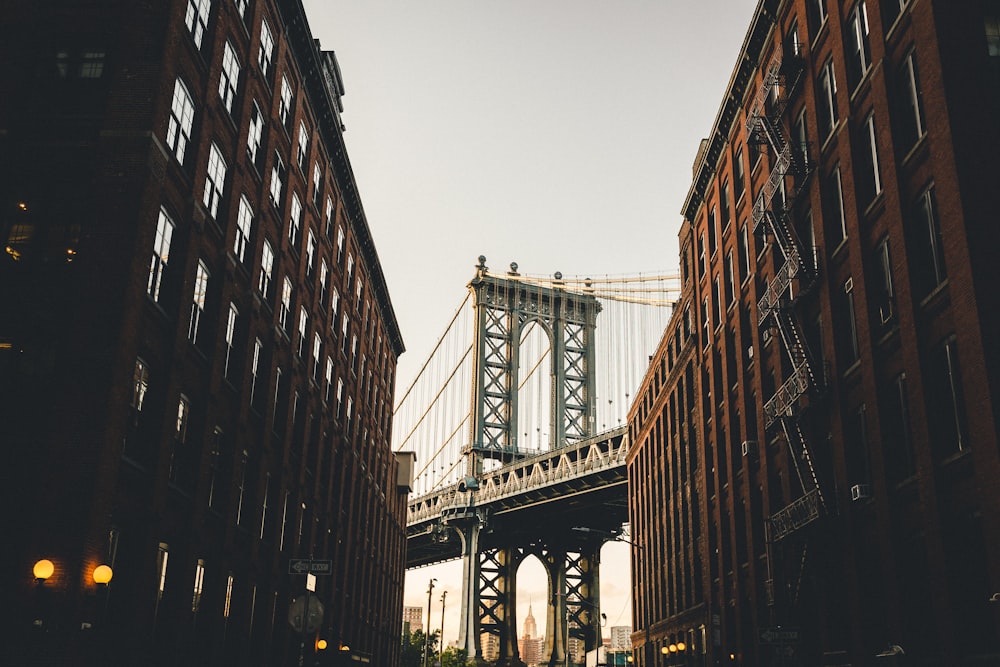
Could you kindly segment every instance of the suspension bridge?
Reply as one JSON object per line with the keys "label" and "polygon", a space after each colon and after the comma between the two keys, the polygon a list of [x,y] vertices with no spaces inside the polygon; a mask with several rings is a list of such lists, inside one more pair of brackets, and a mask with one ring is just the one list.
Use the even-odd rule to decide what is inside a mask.
{"label": "suspension bridge", "polygon": [[627,415],[632,397],[666,326],[680,289],[677,275],[570,277],[521,274],[514,262],[505,273],[492,272],[481,255],[467,293],[412,383],[401,394],[394,411],[393,440],[397,450],[415,454],[415,472],[407,519],[408,568],[462,558],[463,584],[459,646],[471,658],[482,658],[481,634],[497,635],[497,665],[517,665],[516,574],[523,559],[534,554],[546,570],[548,583],[546,636],[541,665],[565,665],[570,638],[581,639],[587,652],[600,644],[599,556],[601,546],[627,523]]}

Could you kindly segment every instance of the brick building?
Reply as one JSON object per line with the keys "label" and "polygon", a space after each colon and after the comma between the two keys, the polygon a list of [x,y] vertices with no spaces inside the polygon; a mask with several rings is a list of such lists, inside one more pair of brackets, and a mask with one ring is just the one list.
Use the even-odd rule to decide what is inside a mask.
{"label": "brick building", "polygon": [[1000,4],[994,0],[761,0],[755,13],[711,133],[697,156],[680,234],[683,293],[630,412],[630,519],[635,540],[644,547],[633,552],[635,598],[633,643],[639,665],[658,664],[662,647],[685,645],[671,659],[688,665],[992,664],[1000,659],[1000,455],[998,439],[998,264],[995,260],[997,169],[990,166],[1000,144]]}
{"label": "brick building", "polygon": [[[0,414],[6,455],[3,572],[9,610],[0,643],[3,664],[296,664],[320,637],[328,642],[327,659],[366,656],[375,664],[394,664],[399,652],[405,552],[406,465],[399,465],[389,446],[395,365],[403,344],[344,144],[340,117],[343,88],[336,60],[313,40],[300,0],[65,0],[50,3],[4,2],[0,33],[0,276]],[[290,629],[289,608],[306,589],[306,574],[289,572],[295,558],[319,561],[314,594],[326,609],[303,639]],[[99,563],[113,568],[111,584],[96,585],[92,576]],[[51,562],[50,577],[35,581],[34,562]]]}

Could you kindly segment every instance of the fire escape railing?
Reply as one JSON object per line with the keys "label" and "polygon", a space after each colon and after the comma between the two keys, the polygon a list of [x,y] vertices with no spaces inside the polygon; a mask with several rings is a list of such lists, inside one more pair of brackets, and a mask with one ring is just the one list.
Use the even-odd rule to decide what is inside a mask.
{"label": "fire escape railing", "polygon": [[[769,66],[748,113],[747,130],[751,141],[767,146],[773,157],[771,172],[756,198],[753,208],[754,233],[775,240],[784,260],[758,302],[758,326],[769,329],[775,327],[792,363],[792,372],[764,405],[766,428],[779,423],[787,440],[791,457],[804,494],[769,517],[771,538],[777,541],[808,525],[820,517],[825,502],[807,440],[799,422],[802,399],[812,390],[821,390],[825,379],[820,375],[799,324],[795,309],[799,299],[815,282],[818,270],[812,250],[803,245],[794,227],[790,204],[801,190],[812,169],[804,146],[796,152],[782,129],[781,116],[801,76],[801,60],[797,55],[783,60],[780,53]],[[782,82],[784,86],[783,95],[776,94]]]}

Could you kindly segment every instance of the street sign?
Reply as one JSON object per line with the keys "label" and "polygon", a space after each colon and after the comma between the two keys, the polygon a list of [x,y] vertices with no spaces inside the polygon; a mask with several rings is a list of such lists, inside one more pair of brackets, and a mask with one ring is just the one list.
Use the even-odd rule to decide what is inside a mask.
{"label": "street sign", "polygon": [[289,564],[289,574],[302,574],[311,573],[315,575],[330,575],[332,572],[332,560],[296,559],[290,559]]}
{"label": "street sign", "polygon": [[786,628],[776,627],[774,628],[762,628],[759,632],[759,642],[762,644],[785,644],[798,642],[799,638],[799,630],[796,628]]}

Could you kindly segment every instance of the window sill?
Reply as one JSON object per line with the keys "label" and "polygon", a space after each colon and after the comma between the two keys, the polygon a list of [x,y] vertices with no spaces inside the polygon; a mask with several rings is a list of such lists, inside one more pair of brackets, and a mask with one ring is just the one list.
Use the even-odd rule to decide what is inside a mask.
{"label": "window sill", "polygon": [[918,155],[927,152],[928,148],[928,133],[925,127],[924,132],[917,140],[904,156],[900,162],[901,167],[905,169],[910,168],[910,163],[916,160]]}

